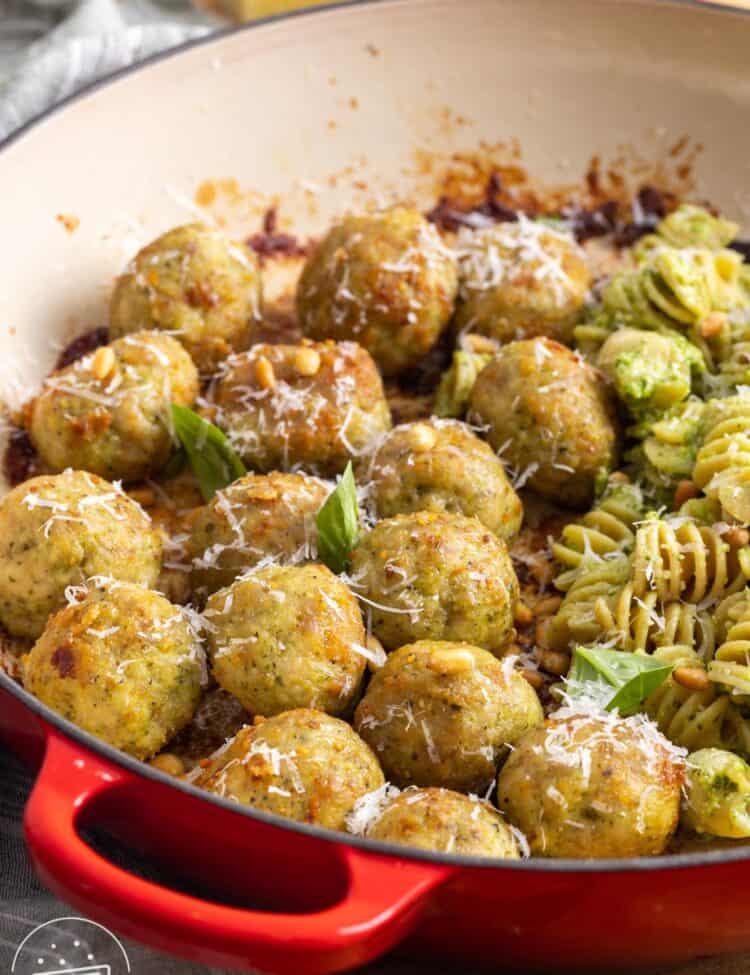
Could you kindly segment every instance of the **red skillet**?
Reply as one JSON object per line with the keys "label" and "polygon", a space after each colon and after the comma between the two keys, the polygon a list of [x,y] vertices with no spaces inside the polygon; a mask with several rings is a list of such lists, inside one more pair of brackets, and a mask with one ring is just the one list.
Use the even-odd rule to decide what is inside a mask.
{"label": "red skillet", "polygon": [[[266,23],[186,48],[87,92],[8,141],[0,153],[0,184],[3,188],[3,241],[0,289],[0,390],[4,398],[33,389],[55,357],[51,341],[102,323],[110,279],[138,244],[171,224],[191,219],[194,197],[221,205],[230,225],[245,230],[274,195],[283,194],[282,211],[304,233],[317,231],[340,209],[393,194],[433,203],[438,156],[519,137],[530,172],[555,181],[576,179],[594,151],[613,157],[622,142],[636,143],[647,157],[661,156],[670,175],[739,219],[750,195],[750,17],[693,3],[631,0],[414,0],[358,5]],[[42,767],[25,815],[28,843],[40,875],[55,892],[87,915],[128,936],[208,965],[302,975],[331,972],[363,963],[399,943],[423,959],[547,971],[631,968],[750,948],[750,853],[739,850],[638,861],[542,861],[490,864],[467,858],[421,855],[285,821],[207,796],[107,747],[51,713],[5,677],[0,676],[0,740]],[[81,830],[95,823],[210,890],[217,900],[200,900],[130,875],[101,857],[81,838]],[[79,229],[69,234],[58,215],[76,215]]]}

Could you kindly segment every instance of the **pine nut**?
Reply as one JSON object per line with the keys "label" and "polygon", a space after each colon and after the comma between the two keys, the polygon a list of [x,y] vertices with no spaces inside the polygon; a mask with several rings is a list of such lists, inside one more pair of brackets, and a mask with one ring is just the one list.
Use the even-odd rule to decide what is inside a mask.
{"label": "pine nut", "polygon": [[548,643],[548,636],[549,628],[552,622],[552,617],[548,617],[538,622],[535,628],[535,643],[541,647],[545,647]]}
{"label": "pine nut", "polygon": [[430,451],[435,446],[437,439],[437,433],[433,428],[423,423],[419,423],[413,426],[409,434],[409,440],[411,448],[414,452],[421,453]]}
{"label": "pine nut", "polygon": [[111,347],[107,346],[102,346],[95,351],[91,365],[91,371],[95,378],[99,380],[103,380],[107,378],[113,370],[116,364],[116,357]]}
{"label": "pine nut", "polygon": [[276,379],[272,363],[264,356],[260,356],[255,364],[255,369],[256,379],[261,388],[266,389],[270,389],[275,387]]}
{"label": "pine nut", "polygon": [[716,336],[724,327],[726,323],[726,316],[720,312],[713,312],[708,315],[700,322],[699,329],[701,336],[707,339]]}
{"label": "pine nut", "polygon": [[681,685],[689,689],[699,691],[706,691],[710,686],[710,680],[706,671],[699,668],[687,667],[678,667],[673,670],[672,675],[673,679]]}
{"label": "pine nut", "polygon": [[475,662],[473,655],[467,650],[437,650],[432,653],[428,665],[431,670],[443,674],[450,675],[464,673],[474,668]]}
{"label": "pine nut", "polygon": [[681,507],[683,503],[698,496],[699,491],[695,483],[691,480],[680,480],[677,485],[674,497],[673,506],[676,510]]}
{"label": "pine nut", "polygon": [[147,487],[143,487],[141,488],[135,488],[128,490],[128,494],[131,499],[143,507],[153,507],[156,503],[156,496],[153,490]]}
{"label": "pine nut", "polygon": [[561,652],[550,650],[543,650],[539,656],[539,661],[541,668],[552,674],[559,676],[566,675],[570,667],[571,659],[569,655]]}
{"label": "pine nut", "polygon": [[739,526],[735,526],[726,531],[723,537],[730,546],[739,548],[750,543],[750,532],[744,528]]}
{"label": "pine nut", "polygon": [[321,364],[321,358],[319,353],[314,348],[299,348],[294,355],[294,366],[296,370],[300,375],[308,377],[313,376],[319,371]]}
{"label": "pine nut", "polygon": [[151,766],[173,776],[179,776],[185,774],[185,766],[182,760],[177,755],[165,752],[157,756],[150,761]]}
{"label": "pine nut", "polygon": [[535,606],[535,614],[540,617],[552,615],[559,609],[562,601],[562,597],[558,595],[552,595],[540,600]]}
{"label": "pine nut", "polygon": [[623,471],[615,471],[609,475],[608,481],[612,484],[623,484],[630,483],[630,479],[627,474]]}
{"label": "pine nut", "polygon": [[521,669],[519,673],[535,690],[539,690],[544,685],[544,677],[539,671],[528,669]]}
{"label": "pine nut", "polygon": [[519,601],[516,607],[514,617],[515,623],[521,626],[528,626],[533,621],[534,615],[529,607],[524,604],[523,602]]}

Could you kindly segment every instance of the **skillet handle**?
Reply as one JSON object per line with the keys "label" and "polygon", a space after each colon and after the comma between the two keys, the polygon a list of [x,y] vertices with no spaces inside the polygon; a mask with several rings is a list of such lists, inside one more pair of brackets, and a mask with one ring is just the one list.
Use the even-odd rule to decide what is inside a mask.
{"label": "skillet handle", "polygon": [[25,811],[24,823],[27,842],[36,868],[44,882],[64,899],[94,919],[148,945],[208,965],[247,970],[253,968],[277,975],[324,975],[366,963],[394,946],[415,927],[421,906],[431,891],[453,872],[440,865],[391,858],[338,845],[348,876],[347,889],[339,903],[310,914],[282,914],[233,908],[178,893],[128,873],[97,854],[78,836],[77,825],[88,805],[99,796],[129,781],[132,774],[91,751],[83,751],[49,726],[46,756]]}

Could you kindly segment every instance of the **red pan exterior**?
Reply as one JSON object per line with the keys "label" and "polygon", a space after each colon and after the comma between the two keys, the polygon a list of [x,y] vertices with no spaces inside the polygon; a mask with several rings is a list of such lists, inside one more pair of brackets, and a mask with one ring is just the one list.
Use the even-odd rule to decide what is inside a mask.
{"label": "red pan exterior", "polygon": [[[715,856],[700,864],[596,869],[580,864],[471,865],[372,852],[322,831],[301,832],[173,787],[165,776],[141,774],[116,762],[32,712],[7,685],[0,684],[0,738],[33,762],[46,740],[46,756],[24,818],[27,838],[38,873],[51,889],[82,912],[125,936],[210,966],[293,975],[322,975],[362,964],[397,945],[421,958],[547,973],[593,969],[622,970],[750,949],[750,866],[745,858]],[[77,827],[103,823],[120,838],[220,894],[235,905],[190,897],[132,876],[100,857],[78,836]]]}

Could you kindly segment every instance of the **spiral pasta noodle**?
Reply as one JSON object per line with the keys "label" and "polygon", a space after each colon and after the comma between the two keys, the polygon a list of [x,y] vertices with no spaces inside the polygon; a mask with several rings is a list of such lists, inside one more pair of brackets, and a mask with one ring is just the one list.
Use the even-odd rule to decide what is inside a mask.
{"label": "spiral pasta noodle", "polygon": [[[673,743],[692,751],[702,748],[719,747],[745,751],[748,743],[748,731],[746,722],[726,695],[720,695],[711,687],[705,690],[693,690],[680,684],[671,675],[644,703],[644,710]],[[688,646],[671,646],[655,650],[654,657],[678,667],[702,669],[704,665],[700,659]]]}
{"label": "spiral pasta noodle", "polygon": [[584,563],[580,566],[578,575],[566,594],[547,631],[547,641],[553,649],[566,649],[574,643],[592,643],[608,638],[611,614],[610,606],[628,580],[630,569],[630,561],[626,556],[605,561]]}
{"label": "spiral pasta noodle", "polygon": [[649,518],[638,527],[634,547],[632,573],[634,595],[641,599],[654,592],[663,603],[685,599],[689,603],[715,602],[724,596],[744,587],[750,572],[750,551],[747,546],[737,549],[727,544],[715,528],[679,516],[671,521],[658,518]]}
{"label": "spiral pasta noodle", "polygon": [[740,228],[736,223],[714,215],[704,208],[689,204],[683,204],[660,221],[653,234],[646,235],[635,248],[636,259],[642,259],[654,248],[665,244],[677,248],[703,248],[714,250],[725,248],[737,237]]}
{"label": "spiral pasta noodle", "polygon": [[619,484],[609,490],[598,504],[578,521],[568,524],[563,530],[560,541],[552,544],[552,552],[556,560],[564,569],[555,579],[555,585],[561,591],[566,592],[575,580],[580,566],[586,559],[598,560],[612,558],[631,550],[635,537],[633,525],[644,513],[642,490],[635,484]]}
{"label": "spiral pasta noodle", "polygon": [[746,590],[728,608],[724,622],[726,629],[725,638],[716,651],[714,660],[709,663],[708,672],[710,679],[728,689],[732,695],[750,696],[750,593]]}
{"label": "spiral pasta noodle", "polygon": [[706,410],[703,423],[703,434],[693,470],[693,480],[698,487],[703,489],[707,496],[719,500],[728,514],[742,522],[750,522],[750,396],[738,395],[721,400],[711,400]]}
{"label": "spiral pasta noodle", "polygon": [[741,320],[732,322],[730,326],[730,348],[725,360],[720,364],[719,373],[725,392],[735,392],[737,387],[750,384],[750,318],[744,316]]}

